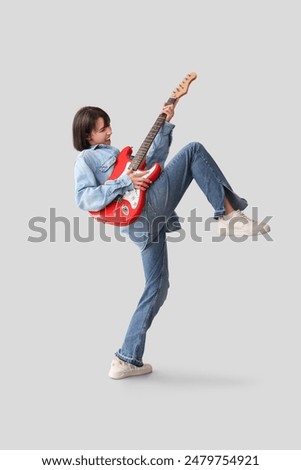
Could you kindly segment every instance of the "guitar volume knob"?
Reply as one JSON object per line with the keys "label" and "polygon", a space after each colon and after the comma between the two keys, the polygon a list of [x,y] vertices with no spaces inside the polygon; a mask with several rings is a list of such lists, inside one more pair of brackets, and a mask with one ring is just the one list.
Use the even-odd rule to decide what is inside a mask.
{"label": "guitar volume knob", "polygon": [[127,216],[129,214],[129,210],[127,206],[124,204],[121,206],[121,212],[122,210],[123,214]]}

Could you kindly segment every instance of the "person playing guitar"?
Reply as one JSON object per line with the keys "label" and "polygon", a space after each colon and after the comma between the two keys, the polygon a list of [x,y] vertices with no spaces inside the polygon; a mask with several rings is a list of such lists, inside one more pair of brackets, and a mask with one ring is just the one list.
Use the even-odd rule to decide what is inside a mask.
{"label": "person playing guitar", "polygon": [[[73,142],[75,149],[80,152],[75,163],[75,181],[76,203],[79,208],[88,212],[99,221],[118,225],[140,249],[145,277],[145,286],[137,307],[133,314],[122,345],[116,352],[109,371],[109,376],[114,379],[118,379],[145,374],[152,372],[152,366],[143,362],[143,357],[147,332],[166,298],[169,286],[166,233],[182,228],[175,210],[190,184],[194,180],[213,208],[213,213],[218,222],[218,227],[221,234],[240,237],[267,233],[270,229],[269,225],[259,224],[249,218],[242,212],[248,205],[246,200],[236,194],[215,161],[202,144],[198,142],[191,142],[184,147],[165,165],[171,143],[174,126],[171,122],[179,96],[175,91],[171,98],[163,107],[153,129],[142,146],[142,151],[138,152],[140,160],[131,159],[131,147],[125,149],[126,156],[111,144],[112,130],[109,114],[100,108],[89,106],[79,109],[73,120]],[[187,92],[187,85],[197,76],[190,73],[178,88],[180,95]],[[121,169],[113,176],[118,164],[119,158],[124,159]]]}

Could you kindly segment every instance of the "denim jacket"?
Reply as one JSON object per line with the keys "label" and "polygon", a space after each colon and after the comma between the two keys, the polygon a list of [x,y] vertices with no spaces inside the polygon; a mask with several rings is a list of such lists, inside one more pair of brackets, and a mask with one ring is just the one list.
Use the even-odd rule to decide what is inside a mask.
{"label": "denim jacket", "polygon": [[[74,171],[75,177],[75,198],[77,206],[81,209],[89,211],[95,211],[100,210],[110,203],[119,195],[123,195],[126,191],[134,189],[131,179],[126,174],[114,180],[108,180],[111,174],[120,151],[116,147],[105,145],[95,145],[83,151],[79,154],[75,163]],[[172,141],[172,131],[175,125],[165,122],[156,136],[148,154],[146,162],[149,169],[156,161],[163,167],[168,154],[170,145]]]}

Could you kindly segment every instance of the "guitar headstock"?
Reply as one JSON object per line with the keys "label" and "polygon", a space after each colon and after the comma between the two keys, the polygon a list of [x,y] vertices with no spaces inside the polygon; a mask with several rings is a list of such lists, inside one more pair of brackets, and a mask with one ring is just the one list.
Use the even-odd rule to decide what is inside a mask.
{"label": "guitar headstock", "polygon": [[172,94],[172,98],[177,99],[186,94],[187,94],[191,82],[197,78],[197,74],[194,72],[190,72],[192,73],[187,74],[185,78],[184,79],[173,92]]}

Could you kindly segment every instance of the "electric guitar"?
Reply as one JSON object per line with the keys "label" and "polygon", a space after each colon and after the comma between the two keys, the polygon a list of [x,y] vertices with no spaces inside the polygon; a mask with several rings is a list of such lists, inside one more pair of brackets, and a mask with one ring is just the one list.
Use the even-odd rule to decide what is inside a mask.
{"label": "electric guitar", "polygon": [[[104,208],[98,211],[89,211],[89,214],[98,221],[119,226],[124,226],[133,223],[141,214],[145,203],[146,191],[138,189],[134,189],[127,192],[123,195],[116,198]],[[152,143],[167,117],[165,113],[159,115],[135,156],[132,158],[132,147],[128,146],[123,149],[118,156],[112,173],[108,180],[113,180],[125,174],[131,169],[134,171],[141,171],[145,170],[147,153]],[[191,72],[184,79],[172,93],[166,104],[173,104],[181,97],[187,93],[191,82],[197,78],[196,72]],[[154,182],[158,178],[161,172],[161,166],[155,162],[144,177]]]}

